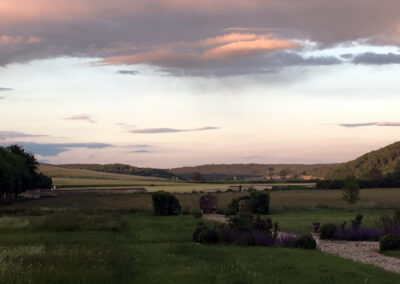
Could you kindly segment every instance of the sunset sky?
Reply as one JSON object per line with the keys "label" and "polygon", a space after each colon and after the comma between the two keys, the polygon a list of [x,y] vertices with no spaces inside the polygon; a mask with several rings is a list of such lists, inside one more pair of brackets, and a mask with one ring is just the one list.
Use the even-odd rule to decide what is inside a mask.
{"label": "sunset sky", "polygon": [[342,0],[251,0],[247,1],[225,0],[84,0],[0,0],[0,145],[21,144],[41,161],[51,163],[125,163],[133,165],[164,168],[212,163],[320,163],[348,161],[364,153],[400,140],[400,0]]}

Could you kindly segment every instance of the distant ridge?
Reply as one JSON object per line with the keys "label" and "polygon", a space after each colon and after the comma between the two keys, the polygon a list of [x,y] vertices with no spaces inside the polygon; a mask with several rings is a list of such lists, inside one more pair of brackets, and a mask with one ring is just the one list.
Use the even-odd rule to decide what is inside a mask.
{"label": "distant ridge", "polygon": [[377,169],[381,171],[383,175],[385,175],[390,172],[393,172],[396,167],[400,165],[400,142],[396,142],[387,146],[371,152],[365,154],[356,159],[343,164],[338,165],[328,171],[325,178],[328,179],[344,179],[347,175],[352,174],[361,179],[368,179],[371,172]]}
{"label": "distant ridge", "polygon": [[260,164],[212,164],[190,167],[171,168],[168,171],[182,178],[189,178],[195,173],[199,173],[207,180],[212,181],[213,179],[218,180],[235,177],[240,178],[259,178],[270,177],[274,175],[281,175],[284,173],[288,175],[298,176],[303,175],[309,175],[315,177],[324,177],[330,169],[337,166],[339,164]]}
{"label": "distant ridge", "polygon": [[175,177],[175,175],[167,171],[162,169],[144,168],[135,167],[130,165],[116,163],[114,164],[67,164],[57,165],[60,167],[74,169],[82,169],[100,172],[113,173],[141,176],[167,178],[169,179]]}

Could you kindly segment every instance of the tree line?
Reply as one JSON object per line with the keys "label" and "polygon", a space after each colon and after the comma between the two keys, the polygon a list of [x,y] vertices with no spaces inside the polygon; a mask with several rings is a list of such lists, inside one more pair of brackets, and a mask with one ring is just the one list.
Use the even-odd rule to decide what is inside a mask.
{"label": "tree line", "polygon": [[345,181],[350,178],[355,179],[358,184],[359,188],[395,188],[400,187],[400,165],[395,167],[394,172],[390,172],[385,175],[382,174],[381,170],[374,168],[369,171],[365,176],[361,178],[357,178],[353,175],[349,175],[347,178],[342,180],[338,179],[329,179],[321,180],[316,183],[316,187],[319,189],[343,189],[345,186]]}
{"label": "tree line", "polygon": [[52,182],[51,178],[41,173],[37,172],[38,163],[33,154],[26,152],[20,145],[10,145],[12,146],[4,147],[0,146],[0,199],[8,201],[12,199],[17,198],[20,193],[35,189],[50,189],[52,186]]}

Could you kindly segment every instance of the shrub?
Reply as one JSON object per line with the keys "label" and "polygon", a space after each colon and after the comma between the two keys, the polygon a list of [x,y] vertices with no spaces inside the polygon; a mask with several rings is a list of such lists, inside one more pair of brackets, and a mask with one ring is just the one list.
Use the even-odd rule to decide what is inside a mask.
{"label": "shrub", "polygon": [[202,212],[200,211],[196,211],[194,215],[194,219],[195,217],[197,219],[202,217]]}
{"label": "shrub", "polygon": [[379,221],[380,224],[383,228],[386,234],[395,234],[400,231],[400,210],[396,210],[392,218],[388,216],[382,216]]}
{"label": "shrub", "polygon": [[343,197],[342,199],[346,201],[350,204],[355,204],[360,199],[359,196],[359,185],[357,180],[354,176],[350,176],[345,179],[343,189]]}
{"label": "shrub", "polygon": [[204,223],[205,222],[199,222],[197,225],[197,227],[194,232],[193,235],[193,241],[196,242],[200,242],[199,236],[201,232],[206,231],[204,230],[208,230],[208,229]]}
{"label": "shrub", "polygon": [[161,191],[157,191],[159,192],[154,192],[152,195],[153,207],[155,215],[176,215],[180,213],[181,209],[181,207],[177,198],[173,195],[167,192]]}
{"label": "shrub", "polygon": [[252,213],[259,214],[268,214],[269,212],[270,198],[268,193],[262,192],[251,192],[249,199],[249,206]]}
{"label": "shrub", "polygon": [[333,234],[337,231],[337,227],[333,224],[323,224],[320,228],[320,234],[321,232],[320,238],[323,239],[328,239],[332,238]]}
{"label": "shrub", "polygon": [[355,241],[378,241],[384,234],[384,230],[380,228],[365,228],[361,227],[357,229],[356,230],[350,227],[342,227],[333,234],[332,239],[340,240]]}
{"label": "shrub", "polygon": [[207,228],[201,231],[200,232],[198,236],[199,242],[203,244],[217,244],[219,241],[219,237],[216,231],[212,229]]}
{"label": "shrub", "polygon": [[381,251],[394,250],[400,250],[400,236],[396,235],[386,235],[380,239],[380,249]]}
{"label": "shrub", "polygon": [[315,249],[316,247],[316,242],[312,236],[310,235],[312,234],[305,234],[307,235],[303,235],[297,238],[296,243],[296,248],[309,249]]}
{"label": "shrub", "polygon": [[361,226],[361,222],[362,222],[363,215],[359,214],[358,214],[354,220],[353,219],[351,220],[352,226],[353,229],[356,230]]}
{"label": "shrub", "polygon": [[228,204],[227,209],[227,214],[230,215],[234,215],[238,213],[239,211],[239,198],[235,198]]}

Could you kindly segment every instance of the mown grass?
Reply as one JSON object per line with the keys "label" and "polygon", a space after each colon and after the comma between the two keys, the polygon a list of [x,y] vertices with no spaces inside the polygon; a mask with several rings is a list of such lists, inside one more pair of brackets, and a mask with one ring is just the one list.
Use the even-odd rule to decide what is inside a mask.
{"label": "mown grass", "polygon": [[[76,216],[79,229],[59,231],[55,229],[44,229],[39,224],[55,216],[62,222],[68,215],[24,216],[0,217],[0,283],[398,283],[400,279],[398,275],[383,270],[375,266],[359,264],[317,251],[294,249],[256,247],[208,246],[195,244],[191,240],[193,231],[198,221],[192,216],[155,217],[149,214],[131,214],[120,216],[126,224],[120,231],[106,230],[90,225],[94,218],[114,218],[114,214],[104,212],[90,215],[81,212],[73,211]],[[10,224],[20,224],[15,227]]]}

